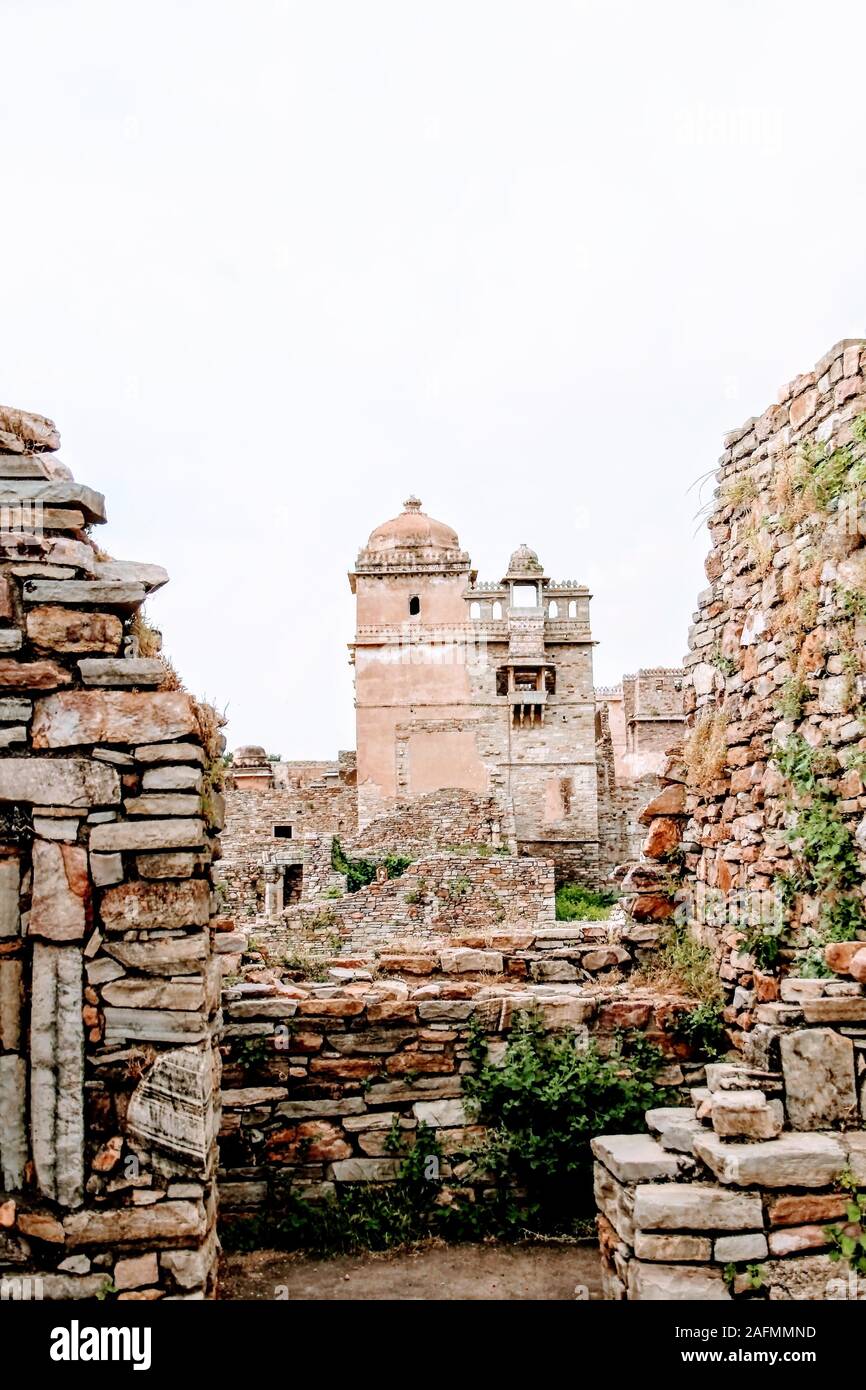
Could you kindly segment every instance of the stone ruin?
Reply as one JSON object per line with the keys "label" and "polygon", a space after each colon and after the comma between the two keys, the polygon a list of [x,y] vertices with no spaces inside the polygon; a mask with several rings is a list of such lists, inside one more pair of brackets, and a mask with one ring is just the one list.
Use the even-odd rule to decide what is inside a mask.
{"label": "stone ruin", "polygon": [[147,596],[168,580],[159,566],[110,560],[91,539],[91,528],[106,521],[103,496],[81,484],[55,456],[60,441],[52,421],[0,407],[0,1061],[0,1270],[5,1284],[44,1298],[188,1299],[213,1294],[216,1262],[216,1135],[219,1118],[219,977],[211,945],[216,927],[210,866],[221,815],[215,768],[221,752],[216,716],[180,689],[140,611]]}
{"label": "stone ruin", "polygon": [[[614,690],[592,692],[595,765],[629,772],[607,780],[610,845],[642,839],[640,858],[623,868],[624,905],[606,922],[556,922],[553,896],[561,865],[521,833],[520,804],[491,785],[451,788],[412,782],[411,740],[456,730],[395,727],[398,784],[414,794],[358,814],[358,760],[283,765],[254,747],[236,754],[228,788],[230,823],[216,892],[210,882],[221,819],[219,722],[179,688],[139,610],[163,571],[107,560],[88,537],[104,503],[52,458],[59,440],[48,420],[0,411],[0,503],[15,514],[0,536],[0,746],[0,1269],[41,1281],[47,1297],[201,1298],[214,1292],[218,1122],[220,1204],[229,1222],[277,1211],[288,1185],[312,1201],[353,1183],[396,1179],[385,1134],[430,1125],[444,1148],[446,1190],[473,1182],[467,1156],[481,1136],[461,1094],[475,1028],[499,1056],[522,1010],[608,1050],[621,1029],[640,1030],[666,1052],[669,1104],[648,1113],[646,1134],[597,1137],[595,1182],[606,1296],[612,1299],[834,1298],[847,1268],[832,1261],[829,1224],[846,1221],[845,1184],[866,1187],[866,930],[863,925],[866,578],[859,461],[866,410],[866,343],[842,342],[762,415],[728,437],[709,523],[712,545],[684,674],[646,671]],[[714,952],[733,1060],[705,1064],[685,1046],[677,1022],[702,1000],[637,978],[670,930]],[[413,509],[380,565],[392,589],[416,521]],[[492,607],[469,621],[496,624],[499,593],[466,598]],[[413,580],[443,556],[411,553]],[[682,690],[686,741],[671,748]],[[532,718],[521,732],[538,739],[546,726]],[[833,850],[822,854],[821,823],[830,826]],[[383,640],[362,624],[366,647]]]}
{"label": "stone ruin", "polygon": [[866,1188],[866,924],[863,911],[864,851],[866,847],[866,722],[866,562],[862,451],[866,428],[866,343],[840,342],[810,371],[783,388],[775,405],[726,438],[709,525],[713,545],[690,639],[685,692],[689,729],[684,749],[671,755],[659,793],[649,808],[644,858],[624,878],[637,921],[672,921],[714,951],[725,996],[724,1022],[741,1062],[710,1065],[687,1105],[649,1112],[647,1135],[602,1137],[593,1142],[606,1293],[611,1299],[864,1298],[852,1268],[834,1259],[833,1224],[845,1228],[851,1189]]}

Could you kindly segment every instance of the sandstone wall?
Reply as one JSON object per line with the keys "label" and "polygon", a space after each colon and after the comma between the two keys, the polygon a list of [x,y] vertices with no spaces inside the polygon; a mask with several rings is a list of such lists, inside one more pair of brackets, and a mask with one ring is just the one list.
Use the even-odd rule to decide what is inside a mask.
{"label": "sandstone wall", "polygon": [[484,1141],[485,1129],[463,1103],[462,1077],[469,1068],[469,1028],[478,1026],[487,1037],[490,1058],[502,1057],[516,1015],[531,1009],[551,1031],[568,1030],[608,1051],[622,1029],[640,1029],[671,1056],[661,1079],[675,1102],[692,1068],[671,1032],[689,1002],[646,991],[626,995],[621,984],[566,984],[560,981],[587,978],[619,959],[604,938],[611,932],[606,924],[560,926],[522,936],[460,937],[458,945],[400,950],[398,942],[368,970],[338,960],[325,983],[286,983],[285,972],[252,967],[225,991],[226,1024],[220,1190],[224,1220],[241,1220],[253,1214],[278,1217],[289,1186],[311,1201],[329,1195],[345,1184],[396,1181],[402,1160],[391,1148],[395,1130],[403,1146],[410,1145],[421,1122],[436,1132],[445,1156],[444,1183],[477,1196],[486,1184],[468,1156]]}
{"label": "sandstone wall", "polygon": [[[700,596],[696,621],[690,632],[685,699],[692,729],[686,757],[689,786],[682,846],[692,921],[722,950],[721,976],[733,995],[731,1022],[747,1034],[762,1024],[777,991],[757,975],[801,968],[805,956],[833,935],[832,914],[842,911],[861,929],[866,791],[861,775],[866,739],[863,705],[866,634],[866,559],[860,466],[849,467],[837,450],[851,445],[855,461],[864,448],[855,438],[858,417],[866,410],[866,354],[861,342],[843,342],[780,392],[779,402],[726,438],[709,525],[713,548],[706,566],[710,585]],[[849,838],[852,872],[810,867],[796,828],[805,824],[799,812],[820,797],[826,800],[840,843]],[[778,966],[767,973],[743,947],[743,930],[778,913],[784,922]],[[796,787],[773,750],[803,746],[811,760],[815,794]]]}
{"label": "sandstone wall", "polygon": [[215,721],[184,692],[158,657],[140,652],[140,639],[156,642],[136,617],[146,596],[168,578],[157,566],[111,561],[93,544],[85,528],[105,520],[104,500],[50,455],[59,442],[51,423],[0,408],[0,763],[0,1276],[36,1279],[40,1297],[197,1298],[213,1292],[215,1274],[215,1181],[220,1067],[215,1045],[220,983],[211,958],[211,855],[221,804],[213,778],[219,738]]}
{"label": "sandstone wall", "polygon": [[647,827],[642,859],[624,878],[635,922],[670,924],[714,949],[726,997],[725,1022],[747,1065],[712,1065],[691,1106],[649,1113],[648,1125],[657,1138],[618,1136],[596,1140],[598,1206],[608,1297],[636,1299],[863,1298],[856,1273],[845,1257],[840,1230],[850,1231],[850,1189],[866,1189],[866,995],[866,924],[863,901],[866,836],[864,649],[866,645],[866,561],[863,489],[866,478],[866,343],[840,342],[810,371],[783,388],[775,405],[727,437],[709,518],[712,546],[686,661],[685,705],[689,726],[684,747],[668,759],[657,794],[641,816]]}

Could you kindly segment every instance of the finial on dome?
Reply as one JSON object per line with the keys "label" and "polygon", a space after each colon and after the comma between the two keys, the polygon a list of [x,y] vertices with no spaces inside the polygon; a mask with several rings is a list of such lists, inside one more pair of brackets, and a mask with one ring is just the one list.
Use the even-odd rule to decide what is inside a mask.
{"label": "finial on dome", "polygon": [[405,512],[420,512],[422,504],[420,499],[413,493],[403,504]]}

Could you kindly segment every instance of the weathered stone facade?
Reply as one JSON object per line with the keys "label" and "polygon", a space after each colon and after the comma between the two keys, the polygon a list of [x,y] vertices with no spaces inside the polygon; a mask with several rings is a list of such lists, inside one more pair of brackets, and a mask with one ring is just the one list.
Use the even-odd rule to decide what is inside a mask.
{"label": "weathered stone facade", "polygon": [[211,855],[220,817],[220,797],[211,775],[219,754],[216,718],[182,690],[160,657],[141,653],[141,604],[168,576],[158,566],[110,561],[93,545],[88,527],[105,521],[104,501],[51,455],[60,441],[50,421],[0,408],[0,886],[0,1276],[29,1282],[36,1298],[203,1298],[215,1289],[215,1187],[220,1061],[216,1048],[220,979],[211,955]]}
{"label": "weathered stone facade", "polygon": [[644,859],[625,875],[634,921],[671,923],[714,950],[726,994],[725,1023],[746,1064],[710,1066],[692,1107],[653,1112],[646,1119],[657,1138],[621,1136],[596,1140],[597,1194],[608,1297],[636,1299],[863,1298],[852,1267],[829,1259],[850,1223],[848,1187],[865,1188],[866,922],[863,899],[866,796],[862,774],[866,743],[863,702],[866,595],[863,488],[866,429],[866,342],[838,343],[813,369],[781,390],[777,404],[727,437],[709,523],[713,547],[686,660],[685,704],[689,727],[684,749],[671,752],[654,802],[645,809]]}

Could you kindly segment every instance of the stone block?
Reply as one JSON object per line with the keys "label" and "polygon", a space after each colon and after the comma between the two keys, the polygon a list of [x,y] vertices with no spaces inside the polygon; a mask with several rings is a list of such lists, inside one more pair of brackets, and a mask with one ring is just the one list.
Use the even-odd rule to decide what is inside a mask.
{"label": "stone block", "polygon": [[87,852],[82,846],[35,839],[32,853],[33,875],[32,902],[28,930],[30,935],[57,942],[74,942],[83,940],[90,917],[90,887]]}
{"label": "stone block", "polygon": [[803,1224],[830,1224],[845,1218],[849,1198],[843,1193],[828,1194],[790,1195],[778,1197],[770,1202],[768,1210],[769,1221],[772,1226],[787,1226]]}
{"label": "stone block", "polygon": [[140,746],[135,748],[135,759],[138,763],[148,766],[179,763],[203,765],[205,760],[203,750],[198,744],[185,742],[178,743],[159,743]]}
{"label": "stone block", "polygon": [[176,691],[141,694],[118,691],[93,690],[60,693],[37,701],[32,732],[34,748],[59,748],[99,744],[147,744],[182,739],[197,732],[194,702],[189,695]]}
{"label": "stone block", "polygon": [[203,782],[203,773],[195,767],[165,765],[150,768],[142,775],[142,791],[149,792],[184,791],[200,793]]}
{"label": "stone block", "polygon": [[38,652],[80,653],[86,652],[118,653],[123,637],[123,624],[115,614],[82,611],[61,606],[55,607],[33,607],[26,614],[26,627],[28,639]]}
{"label": "stone block", "polygon": [[400,1176],[401,1160],[385,1158],[344,1159],[331,1164],[328,1169],[328,1178],[338,1183],[359,1182],[383,1182],[394,1181]]}
{"label": "stone block", "polygon": [[210,1036],[207,1019],[204,1014],[157,1009],[133,1009],[118,1007],[106,1007],[104,1011],[105,1021],[105,1042],[110,1045],[136,1040],[174,1044],[179,1046],[207,1040]]}
{"label": "stone block", "polygon": [[739,1231],[763,1227],[763,1212],[760,1197],[752,1194],[734,1192],[707,1184],[662,1184],[638,1186],[635,1193],[634,1219],[638,1228],[645,1231]]}
{"label": "stone block", "polygon": [[120,801],[120,782],[117,772],[112,768],[83,758],[45,759],[30,757],[10,757],[0,760],[0,801],[19,802],[43,807],[52,806],[86,809],[96,806],[114,805]]}
{"label": "stone block", "polygon": [[628,1268],[628,1296],[631,1301],[730,1301],[731,1295],[721,1271],[700,1266],[655,1264],[632,1260]]}
{"label": "stone block", "polygon": [[768,1243],[767,1238],[762,1231],[738,1234],[717,1238],[714,1243],[714,1259],[720,1264],[741,1263],[765,1259],[768,1254]]}
{"label": "stone block", "polygon": [[804,1002],[802,1007],[804,1018],[807,1023],[866,1023],[866,996],[825,998]]}
{"label": "stone block", "polygon": [[157,818],[175,816],[185,816],[194,817],[202,814],[202,800],[200,796],[180,793],[157,793],[130,798],[124,804],[125,813],[131,817],[148,817]]}
{"label": "stone block", "polygon": [[36,605],[61,605],[65,604],[103,609],[119,608],[124,611],[132,611],[141,606],[146,596],[143,585],[121,581],[30,579],[24,584],[23,595],[25,603]]}
{"label": "stone block", "polygon": [[0,1051],[16,1052],[20,1050],[21,1038],[21,1016],[23,996],[23,961],[16,957],[0,958]]}
{"label": "stone block", "polygon": [[152,937],[148,940],[139,942],[109,941],[104,944],[104,950],[124,966],[146,974],[165,975],[177,975],[198,974],[202,972],[208,951],[207,933],[200,931],[173,937]]}
{"label": "stone block", "polygon": [[619,1136],[605,1136],[591,1140],[591,1147],[594,1157],[605,1165],[621,1183],[635,1184],[676,1177],[679,1170],[678,1159],[647,1134],[631,1134]]}
{"label": "stone block", "polygon": [[167,1200],[145,1208],[118,1208],[102,1210],[85,1210],[73,1213],[64,1219],[67,1246],[72,1249],[90,1246],[106,1246],[110,1248],[119,1245],[146,1243],[159,1246],[187,1241],[198,1242],[204,1238],[206,1231],[206,1220],[204,1210],[200,1205],[189,1202]]}
{"label": "stone block", "polygon": [[91,854],[90,859],[90,870],[94,885],[98,887],[105,887],[114,885],[123,881],[124,877],[124,870],[122,856],[116,852],[112,854]]}
{"label": "stone block", "polygon": [[0,1056],[0,1176],[4,1192],[18,1191],[23,1187],[25,1168],[28,1157],[28,1148],[25,1121],[27,1075],[24,1056],[7,1053]]}
{"label": "stone block", "polygon": [[807,1225],[777,1230],[769,1234],[769,1252],[775,1257],[782,1257],[810,1250],[825,1249],[829,1244],[826,1234],[826,1227],[817,1225]]}
{"label": "stone block", "polygon": [[460,1100],[443,1100],[428,1102],[418,1102],[413,1107],[413,1113],[416,1119],[432,1128],[461,1127],[468,1123],[464,1102]]}
{"label": "stone block", "polygon": [[673,1152],[692,1154],[695,1133],[702,1131],[703,1127],[697,1119],[695,1107],[661,1107],[647,1112],[646,1121],[649,1129],[657,1135],[663,1148]]}
{"label": "stone block", "polygon": [[136,1289],[156,1284],[159,1278],[158,1260],[155,1252],[119,1260],[115,1265],[112,1282],[118,1291]]}
{"label": "stone block", "polygon": [[798,1187],[814,1188],[828,1186],[838,1179],[845,1168],[847,1156],[844,1145],[834,1136],[826,1134],[784,1134],[770,1141],[745,1144],[726,1142],[714,1134],[706,1133],[695,1140],[695,1153],[708,1166],[720,1182],[733,1186]]}
{"label": "stone block", "polygon": [[725,1137],[740,1137],[758,1140],[769,1140],[780,1134],[784,1123],[784,1110],[781,1102],[777,1100],[768,1101],[762,1092],[721,1092],[714,1094],[710,1103],[712,1124],[715,1134]]}
{"label": "stone block", "polygon": [[603,1215],[626,1244],[633,1246],[635,1241],[634,1206],[634,1196],[632,1191],[619,1183],[605,1165],[596,1162],[593,1169],[594,1179],[594,1196],[597,1209]]}
{"label": "stone block", "polygon": [[815,1028],[782,1035],[781,1053],[786,1092],[786,1103],[792,1127],[798,1130],[811,1131],[827,1128],[838,1122],[850,1121],[856,1113],[857,1099],[854,1046],[851,1040],[830,1029]]}
{"label": "stone block", "polygon": [[503,955],[499,952],[454,948],[440,951],[440,962],[443,971],[448,974],[471,973],[485,973],[502,974],[504,969]]}
{"label": "stone block", "polygon": [[118,822],[95,826],[91,836],[91,849],[96,852],[135,851],[155,851],[198,848],[206,842],[206,828],[203,820],[178,818],[166,820],[144,820],[129,822]]}
{"label": "stone block", "polygon": [[208,925],[210,917],[210,885],[203,878],[176,883],[151,882],[147,883],[133,881],[108,890],[103,896],[100,908],[100,915],[105,930],[110,933],[139,929],[172,929]]}
{"label": "stone block", "polygon": [[635,1234],[634,1253],[638,1260],[666,1263],[677,1262],[709,1262],[713,1255],[713,1242],[709,1237],[683,1234],[649,1234],[639,1231]]}
{"label": "stone block", "polygon": [[10,658],[0,660],[0,687],[9,691],[16,690],[27,690],[38,691],[53,690],[71,683],[71,673],[54,660],[37,660],[29,662],[20,662]]}
{"label": "stone block", "polygon": [[0,859],[0,942],[20,935],[20,864],[16,855]]}
{"label": "stone block", "polygon": [[205,1169],[209,1161],[213,1126],[213,1097],[214,1079],[211,1049],[181,1048],[158,1056],[131,1096],[127,1114],[127,1125],[131,1135],[194,1168]]}
{"label": "stone block", "polygon": [[165,664],[158,658],[87,658],[77,662],[84,685],[90,687],[158,687],[166,681],[167,671]]}
{"label": "stone block", "polygon": [[83,1201],[84,1163],[84,1047],[82,1009],[83,964],[81,951],[71,946],[58,947],[37,941],[33,946],[32,964],[30,1058],[30,1108],[33,1161],[39,1192],[62,1207],[75,1207]]}
{"label": "stone block", "polygon": [[834,1298],[833,1287],[847,1283],[847,1271],[844,1265],[832,1262],[827,1255],[815,1255],[770,1262],[765,1270],[765,1285],[768,1289],[770,1301],[824,1301]]}

